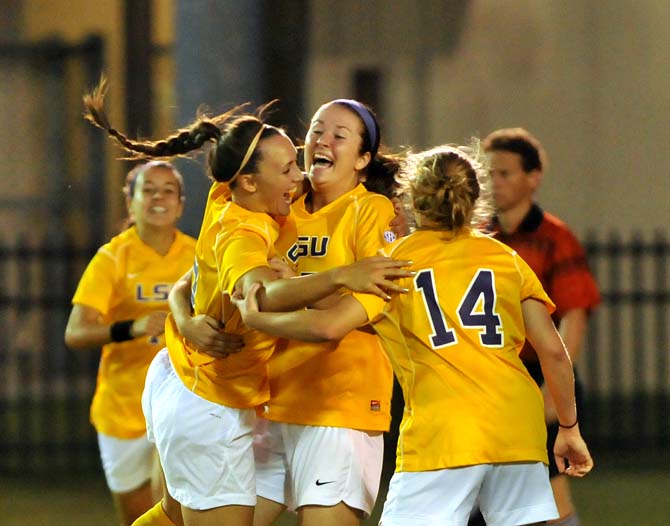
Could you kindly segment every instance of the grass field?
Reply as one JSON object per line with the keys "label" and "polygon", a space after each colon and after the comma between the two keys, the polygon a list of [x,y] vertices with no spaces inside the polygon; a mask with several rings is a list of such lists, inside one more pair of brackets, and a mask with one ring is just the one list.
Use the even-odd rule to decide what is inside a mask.
{"label": "grass field", "polygon": [[[658,455],[632,451],[627,454],[615,453],[596,453],[597,468],[588,477],[573,483],[574,495],[579,507],[583,526],[666,526],[670,517],[670,454]],[[101,475],[81,478],[62,477],[56,480],[7,478],[3,476],[0,482],[0,523],[4,526],[116,526],[113,508]],[[285,513],[276,526],[296,525],[295,517]],[[379,504],[373,516],[365,522],[366,526],[377,524],[380,510]]]}

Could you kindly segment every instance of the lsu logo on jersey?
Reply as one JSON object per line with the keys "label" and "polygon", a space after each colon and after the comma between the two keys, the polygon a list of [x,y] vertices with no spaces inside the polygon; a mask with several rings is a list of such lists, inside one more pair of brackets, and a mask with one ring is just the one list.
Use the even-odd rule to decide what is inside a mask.
{"label": "lsu logo on jersey", "polygon": [[288,259],[295,264],[300,257],[324,257],[327,252],[328,243],[330,238],[327,236],[299,236],[295,244],[288,250],[287,255]]}
{"label": "lsu logo on jersey", "polygon": [[167,301],[168,296],[172,285],[171,283],[159,283],[152,286],[148,286],[138,283],[136,286],[136,300],[142,302],[146,302]]}

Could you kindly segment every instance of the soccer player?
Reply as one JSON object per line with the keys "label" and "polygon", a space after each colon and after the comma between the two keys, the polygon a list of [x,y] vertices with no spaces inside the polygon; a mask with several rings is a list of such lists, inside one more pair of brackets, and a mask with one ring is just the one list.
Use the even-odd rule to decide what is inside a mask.
{"label": "soccer player", "polygon": [[[542,210],[534,200],[534,196],[542,180],[546,167],[546,155],[540,142],[526,130],[519,128],[494,130],[482,143],[490,158],[493,195],[496,213],[489,227],[494,236],[517,251],[539,278],[545,290],[557,306],[553,318],[559,329],[573,363],[577,363],[581,351],[589,314],[598,304],[600,300],[597,286],[587,264],[583,248],[568,226],[556,217]],[[548,394],[536,351],[531,343],[527,343],[521,353],[522,361],[543,392],[548,436],[547,448],[551,451],[558,431],[558,423],[552,398]],[[559,472],[555,463],[550,457],[550,478],[560,517],[554,524],[562,526],[579,526],[579,518],[571,496],[568,478]],[[581,405],[581,386],[576,375],[577,405]]]}
{"label": "soccer player", "polygon": [[311,341],[337,341],[353,329],[369,323],[380,338],[401,385],[406,403],[398,444],[396,472],[392,477],[380,524],[390,526],[466,525],[477,497],[488,524],[529,525],[558,517],[549,481],[542,395],[518,355],[527,337],[535,346],[556,410],[560,427],[553,453],[560,471],[580,478],[591,470],[593,462],[579,431],[570,359],[549,315],[554,306],[531,269],[511,248],[475,230],[487,211],[485,185],[487,173],[474,151],[461,147],[442,146],[409,157],[406,169],[408,197],[413,207],[417,230],[385,249],[385,254],[413,259],[414,278],[398,281],[410,291],[385,302],[363,294],[346,295],[327,310],[310,309],[288,313],[260,312],[256,304],[256,286],[236,302],[246,324],[269,334]]}
{"label": "soccer player", "polygon": [[171,286],[192,264],[196,240],[178,231],[176,224],[183,211],[184,197],[182,176],[171,164],[164,162],[151,162],[137,165],[128,175],[124,191],[132,225],[100,248],[85,270],[72,301],[73,305],[65,332],[66,345],[78,349],[103,347],[96,388],[91,407],[91,421],[97,432],[104,473],[122,525],[129,525],[154,504],[150,483],[161,484],[154,470],[155,448],[147,439],[145,421],[141,406],[141,395],[147,370],[153,357],[164,345],[164,322],[168,311],[167,298]]}
{"label": "soccer player", "polygon": [[[390,401],[393,377],[390,365],[374,335],[355,330],[336,342],[310,343],[294,340],[283,341],[270,362],[271,398],[263,408],[263,416],[270,423],[257,442],[258,495],[277,504],[275,513],[286,505],[297,510],[300,523],[306,526],[355,525],[372,512],[378,491],[383,460],[383,432],[388,430],[390,422]],[[354,99],[337,99],[321,106],[313,116],[305,139],[304,158],[311,189],[293,204],[291,213],[276,244],[278,254],[294,267],[298,275],[318,272],[374,255],[395,238],[390,226],[395,216],[393,206],[387,198],[367,190],[360,182],[382,186],[392,180],[398,165],[396,157],[380,153],[380,128],[372,110]],[[284,492],[283,476],[287,478],[289,492]]]}

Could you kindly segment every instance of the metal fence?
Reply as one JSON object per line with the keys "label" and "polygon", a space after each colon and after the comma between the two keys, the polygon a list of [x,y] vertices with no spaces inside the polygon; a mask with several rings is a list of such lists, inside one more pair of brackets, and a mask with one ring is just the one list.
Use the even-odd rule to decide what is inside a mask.
{"label": "metal fence", "polygon": [[586,347],[579,366],[586,387],[587,399],[583,431],[594,444],[615,448],[653,448],[670,449],[670,246],[666,234],[659,232],[648,238],[636,234],[626,242],[620,235],[612,234],[602,241],[593,236],[588,237],[585,244],[591,266],[601,289],[603,302],[591,317]]}
{"label": "metal fence", "polygon": [[[94,431],[88,422],[88,406],[93,392],[99,354],[94,351],[70,351],[64,346],[63,335],[72,295],[81,272],[97,247],[82,249],[69,242],[58,246],[46,241],[37,243],[25,240],[0,246],[0,333],[4,335],[0,352],[0,472],[81,472],[100,468]],[[670,242],[659,235],[649,241],[639,236],[624,241],[616,235],[601,241],[592,236],[586,243],[591,265],[601,286],[604,302],[592,317],[586,346],[580,366],[588,397],[583,426],[591,444],[598,447],[625,448],[631,446],[668,450],[670,446],[670,380],[668,360],[670,345],[668,335],[670,303],[669,278]]]}
{"label": "metal fence", "polygon": [[0,247],[0,332],[3,336],[0,351],[0,472],[18,473],[58,471],[85,471],[97,469],[99,463],[95,435],[88,421],[88,408],[94,389],[99,353],[95,351],[70,351],[65,346],[63,337],[71,300],[78,279],[95,250],[77,248],[73,244],[53,245],[48,241],[37,244],[23,239]]}

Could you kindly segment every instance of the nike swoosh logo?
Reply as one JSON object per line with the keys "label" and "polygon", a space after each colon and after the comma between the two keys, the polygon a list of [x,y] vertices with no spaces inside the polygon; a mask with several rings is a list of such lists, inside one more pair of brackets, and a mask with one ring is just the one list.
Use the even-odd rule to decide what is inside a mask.
{"label": "nike swoosh logo", "polygon": [[333,483],[337,481],[323,481],[323,482],[317,479],[316,481],[316,485],[319,486],[320,486]]}

